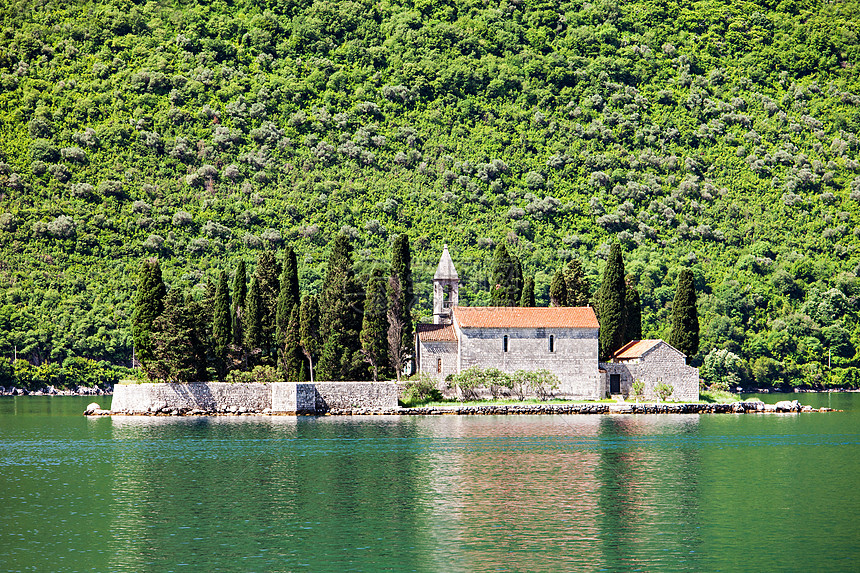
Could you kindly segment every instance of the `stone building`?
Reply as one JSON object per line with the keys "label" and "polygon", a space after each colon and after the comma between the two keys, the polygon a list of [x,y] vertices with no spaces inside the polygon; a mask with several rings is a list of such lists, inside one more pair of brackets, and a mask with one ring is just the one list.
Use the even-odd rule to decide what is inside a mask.
{"label": "stone building", "polygon": [[458,307],[459,278],[446,246],[434,277],[434,324],[420,324],[416,331],[416,358],[419,370],[442,381],[448,376],[474,366],[485,368],[493,367],[508,372],[546,369],[556,374],[561,382],[556,395],[575,398],[597,399],[606,395],[605,380],[598,373],[598,323],[592,308],[586,307],[536,308],[502,307]]}
{"label": "stone building", "polygon": [[601,369],[606,371],[608,390],[611,395],[632,396],[632,382],[638,379],[644,383],[644,399],[653,401],[658,398],[654,390],[655,386],[661,382],[672,386],[674,391],[668,400],[677,401],[697,401],[699,397],[699,373],[697,368],[686,365],[686,356],[663,340],[657,339],[631,341],[614,353],[609,362],[600,364]]}
{"label": "stone building", "polygon": [[610,395],[630,396],[635,378],[644,381],[646,399],[657,399],[654,387],[661,381],[674,387],[671,401],[698,401],[698,369],[687,366],[684,355],[662,340],[644,340],[630,342],[616,352],[608,363],[598,363],[598,322],[592,307],[464,307],[458,305],[459,275],[445,245],[434,278],[433,324],[419,324],[416,330],[415,351],[417,370],[437,379],[442,390],[446,377],[472,367],[495,368],[509,373],[519,370],[549,370],[559,377],[560,385],[555,394],[561,398],[600,399]]}

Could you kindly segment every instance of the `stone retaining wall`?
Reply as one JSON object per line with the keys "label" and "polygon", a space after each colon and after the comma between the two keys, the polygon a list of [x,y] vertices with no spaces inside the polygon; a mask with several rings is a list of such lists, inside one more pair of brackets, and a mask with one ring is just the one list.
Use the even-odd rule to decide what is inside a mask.
{"label": "stone retaining wall", "polygon": [[259,383],[237,384],[217,382],[183,384],[161,383],[115,385],[111,411],[115,413],[137,414],[176,411],[206,413],[275,413],[294,414],[323,413],[332,409],[355,408],[376,409],[397,407],[398,387],[397,383],[349,382],[290,383]]}
{"label": "stone retaining wall", "polygon": [[217,382],[203,383],[175,384],[169,383],[149,383],[115,386],[111,407],[111,412],[141,413],[172,409],[201,410],[211,412],[223,412],[231,409],[249,411],[261,411],[272,408],[272,395],[270,385],[262,383],[236,384]]}
{"label": "stone retaining wall", "polygon": [[316,390],[315,407],[316,412],[325,412],[335,409],[368,408],[372,409],[397,408],[398,404],[399,388],[396,382],[318,382],[314,384]]}

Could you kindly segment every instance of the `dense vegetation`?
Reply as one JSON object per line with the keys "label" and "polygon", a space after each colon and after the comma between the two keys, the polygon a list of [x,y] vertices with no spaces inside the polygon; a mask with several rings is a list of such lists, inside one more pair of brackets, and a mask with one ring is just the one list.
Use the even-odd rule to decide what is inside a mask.
{"label": "dense vegetation", "polygon": [[131,314],[140,259],[158,256],[168,289],[193,290],[198,301],[222,269],[234,274],[240,260],[253,266],[260,251],[292,246],[298,254],[299,288],[324,300],[326,263],[336,234],[351,236],[358,284],[366,285],[375,268],[388,262],[390,238],[406,231],[411,237],[417,315],[430,314],[430,281],[443,242],[448,242],[463,283],[461,304],[488,304],[491,299],[491,261],[499,243],[522,262],[522,276],[533,278],[536,304],[548,304],[551,279],[571,259],[579,259],[593,293],[614,237],[624,246],[625,271],[641,297],[643,335],[668,337],[677,276],[684,267],[692,272],[698,299],[701,344],[693,361],[757,384],[860,384],[858,285],[860,229],[860,92],[857,0],[706,1],[608,0],[403,3],[336,0],[324,2],[166,2],[25,0],[6,3],[0,21],[0,354],[44,365],[78,357],[129,364],[132,352]]}

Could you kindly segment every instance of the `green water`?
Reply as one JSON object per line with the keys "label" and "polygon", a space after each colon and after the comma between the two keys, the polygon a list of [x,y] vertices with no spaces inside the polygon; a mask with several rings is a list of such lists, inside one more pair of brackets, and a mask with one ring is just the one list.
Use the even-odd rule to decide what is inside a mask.
{"label": "green water", "polygon": [[[0,397],[0,571],[857,571],[860,554],[860,394],[800,395],[802,403],[846,409],[845,413],[792,415],[435,417],[273,418],[84,418],[80,414],[93,397]],[[765,401],[775,402],[784,396],[764,394]]]}

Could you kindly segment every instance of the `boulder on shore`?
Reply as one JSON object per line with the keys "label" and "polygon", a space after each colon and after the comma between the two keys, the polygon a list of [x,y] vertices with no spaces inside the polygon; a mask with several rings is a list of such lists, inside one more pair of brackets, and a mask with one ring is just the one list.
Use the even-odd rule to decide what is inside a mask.
{"label": "boulder on shore", "polygon": [[801,404],[796,400],[790,401],[786,400],[784,401],[780,401],[775,404],[776,411],[781,412],[799,412],[801,409]]}
{"label": "boulder on shore", "polygon": [[87,416],[101,416],[110,415],[110,411],[101,409],[100,404],[93,402],[88,405],[85,410],[84,415]]}

